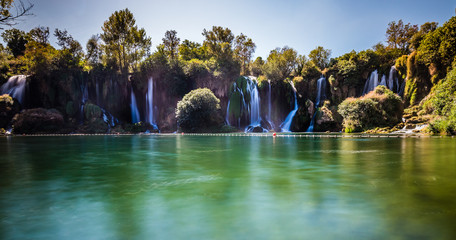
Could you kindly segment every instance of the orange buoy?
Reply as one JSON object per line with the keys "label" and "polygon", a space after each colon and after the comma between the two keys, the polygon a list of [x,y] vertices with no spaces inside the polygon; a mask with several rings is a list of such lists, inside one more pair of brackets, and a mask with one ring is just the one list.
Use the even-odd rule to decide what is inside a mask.
{"label": "orange buoy", "polygon": [[274,137],[276,137],[276,133],[274,131],[273,136]]}
{"label": "orange buoy", "polygon": [[181,135],[184,135],[184,132],[182,132]]}

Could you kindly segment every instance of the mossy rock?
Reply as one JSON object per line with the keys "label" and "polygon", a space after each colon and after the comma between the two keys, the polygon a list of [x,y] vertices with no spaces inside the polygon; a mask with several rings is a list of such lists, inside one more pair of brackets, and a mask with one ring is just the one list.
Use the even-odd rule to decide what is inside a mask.
{"label": "mossy rock", "polygon": [[18,134],[51,133],[57,133],[61,132],[64,126],[64,122],[63,115],[58,111],[54,109],[49,109],[37,108],[35,109],[30,109],[24,110],[20,113],[15,115],[13,119],[13,133]]}
{"label": "mossy rock", "polygon": [[84,105],[84,112],[85,120],[90,121],[96,119],[102,118],[103,116],[103,112],[100,107],[94,104],[91,104],[89,103]]}

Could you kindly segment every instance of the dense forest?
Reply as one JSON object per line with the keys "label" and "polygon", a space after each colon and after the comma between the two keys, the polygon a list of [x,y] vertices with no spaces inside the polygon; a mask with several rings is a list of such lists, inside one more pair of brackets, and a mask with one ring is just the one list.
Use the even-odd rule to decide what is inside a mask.
{"label": "dense forest", "polygon": [[[126,9],[114,12],[101,27],[101,33],[93,35],[84,46],[76,40],[65,30],[39,26],[27,32],[14,28],[10,22],[0,22],[5,28],[1,33],[5,46],[0,44],[0,84],[5,95],[0,96],[0,127],[3,133],[10,128],[15,133],[90,133],[161,132],[188,131],[194,132],[265,131],[280,131],[292,111],[288,131],[311,131],[380,132],[385,133],[429,123],[428,132],[444,134],[456,134],[456,16],[440,26],[435,22],[428,22],[420,26],[393,20],[386,28],[386,41],[360,52],[353,51],[332,59],[330,50],[319,46],[306,55],[288,46],[273,49],[265,60],[260,57],[253,59],[256,43],[244,33],[235,34],[229,28],[218,26],[201,30],[205,40],[201,43],[181,39],[175,30],[168,30],[155,50],[151,50],[152,40],[141,27],[136,24],[133,13]],[[51,33],[57,38],[57,49],[48,41]],[[2,13],[10,7],[10,1],[2,1]],[[31,6],[23,6],[25,14]]]}

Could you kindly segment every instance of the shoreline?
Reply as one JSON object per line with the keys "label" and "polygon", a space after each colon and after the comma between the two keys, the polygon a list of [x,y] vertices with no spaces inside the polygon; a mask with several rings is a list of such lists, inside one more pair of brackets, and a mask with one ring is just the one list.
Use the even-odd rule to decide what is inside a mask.
{"label": "shoreline", "polygon": [[295,133],[223,133],[151,133],[143,133],[133,134],[135,133],[110,134],[106,133],[102,134],[32,134],[8,134],[0,135],[0,137],[35,137],[39,136],[48,137],[55,137],[60,136],[64,137],[79,136],[115,136],[113,137],[122,136],[221,136],[244,137],[272,137],[295,138],[454,138],[454,135],[450,136],[440,135],[436,135],[411,133],[394,133],[380,134],[358,133],[315,133],[297,132]]}

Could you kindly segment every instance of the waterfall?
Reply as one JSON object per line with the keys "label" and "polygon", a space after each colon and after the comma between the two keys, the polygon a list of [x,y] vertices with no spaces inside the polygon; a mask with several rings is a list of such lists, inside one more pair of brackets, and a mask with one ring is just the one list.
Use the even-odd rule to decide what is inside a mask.
{"label": "waterfall", "polygon": [[23,104],[25,91],[26,81],[27,76],[25,75],[17,75],[10,77],[6,83],[1,86],[0,91],[1,95],[6,94],[10,95],[11,97],[16,99],[22,104]]}
{"label": "waterfall", "polygon": [[372,91],[379,85],[378,82],[378,75],[377,70],[376,70],[372,72],[369,77],[366,81],[363,92],[362,96]]}
{"label": "waterfall", "polygon": [[225,120],[227,125],[230,125],[229,116],[229,110],[230,104],[230,100],[228,100],[227,108],[226,112],[226,116]]}
{"label": "waterfall", "polygon": [[250,101],[248,107],[250,122],[249,126],[246,127],[245,131],[247,132],[252,131],[254,127],[258,127],[261,125],[260,108],[260,100],[258,88],[256,81],[249,78],[246,78],[247,82],[246,91],[250,96]]}
{"label": "waterfall", "polygon": [[86,101],[87,103],[88,97],[88,91],[87,82],[83,82],[80,87],[82,96],[81,97],[80,113],[81,123],[82,125],[84,121],[84,108]]}
{"label": "waterfall", "polygon": [[292,88],[294,97],[294,108],[287,116],[283,123],[280,125],[282,133],[283,132],[290,132],[290,129],[293,118],[295,115],[298,109],[298,107],[296,91],[295,87],[292,81],[290,81],[290,84]]}
{"label": "waterfall", "polygon": [[[324,101],[326,98],[326,79],[323,75],[317,82],[317,96],[315,102],[315,109],[317,110],[322,101]],[[316,110],[311,120],[311,122],[306,132],[313,132],[317,112]]]}
{"label": "waterfall", "polygon": [[148,80],[148,88],[146,96],[146,122],[150,123],[153,127],[154,129],[158,129],[158,128],[155,121],[154,114],[153,95],[153,85],[154,85],[152,76]]}
{"label": "waterfall", "polygon": [[[386,87],[388,87],[387,84],[386,80],[386,76],[384,75],[383,74],[380,82],[378,85],[378,86],[382,85]],[[375,87],[374,88],[375,90]]]}
{"label": "waterfall", "polygon": [[392,91],[398,93],[399,93],[400,89],[400,86],[398,82],[397,70],[396,70],[395,66],[392,66],[390,69],[389,75],[388,78],[388,88]]}
{"label": "waterfall", "polygon": [[268,120],[269,124],[271,127],[271,129],[274,129],[274,126],[271,115],[272,110],[270,109],[272,109],[272,105],[271,100],[272,102],[271,91],[272,93],[271,88],[271,82],[272,81],[268,80]]}
{"label": "waterfall", "polygon": [[140,122],[140,116],[138,108],[136,102],[135,94],[134,93],[133,88],[131,88],[131,109],[132,119],[132,123],[136,123]]}

